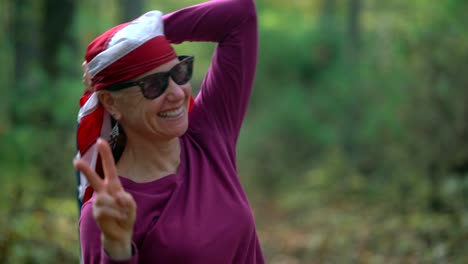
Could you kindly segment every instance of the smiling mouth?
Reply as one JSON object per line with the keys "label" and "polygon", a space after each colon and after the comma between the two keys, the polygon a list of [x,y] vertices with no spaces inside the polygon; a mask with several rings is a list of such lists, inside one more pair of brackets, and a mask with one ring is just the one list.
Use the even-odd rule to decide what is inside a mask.
{"label": "smiling mouth", "polygon": [[159,117],[166,118],[172,118],[177,117],[183,113],[185,107],[181,106],[179,108],[164,112],[161,112],[157,114]]}

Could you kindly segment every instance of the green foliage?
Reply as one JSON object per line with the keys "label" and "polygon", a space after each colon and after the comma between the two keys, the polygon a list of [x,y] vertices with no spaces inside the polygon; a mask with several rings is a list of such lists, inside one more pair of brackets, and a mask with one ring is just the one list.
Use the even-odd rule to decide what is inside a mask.
{"label": "green foliage", "polygon": [[76,226],[77,218],[76,202],[72,199],[61,198],[57,199],[48,198],[48,183],[41,178],[36,170],[31,168],[25,169],[25,167],[16,169],[8,168],[2,168],[3,173],[9,178],[3,179],[0,197],[0,212],[9,216],[0,218],[0,262],[5,263],[68,263],[77,261],[79,252],[77,246],[77,230]]}

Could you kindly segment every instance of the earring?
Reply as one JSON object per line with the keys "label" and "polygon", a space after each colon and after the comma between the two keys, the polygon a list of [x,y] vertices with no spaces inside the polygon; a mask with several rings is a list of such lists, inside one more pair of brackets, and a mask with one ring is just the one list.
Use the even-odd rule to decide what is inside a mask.
{"label": "earring", "polygon": [[117,143],[117,141],[119,134],[119,125],[116,121],[115,124],[112,129],[110,135],[109,143],[112,149],[114,149]]}

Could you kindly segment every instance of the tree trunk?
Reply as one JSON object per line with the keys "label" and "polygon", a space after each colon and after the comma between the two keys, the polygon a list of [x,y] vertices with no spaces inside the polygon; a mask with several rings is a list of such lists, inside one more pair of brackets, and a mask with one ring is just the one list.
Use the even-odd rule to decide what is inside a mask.
{"label": "tree trunk", "polygon": [[336,0],[323,0],[322,3],[322,8],[320,22],[320,28],[324,31],[326,32],[330,30],[335,30],[334,26],[335,24],[336,3]]}
{"label": "tree trunk", "polygon": [[[12,102],[19,100],[24,97],[24,94],[29,94],[35,87],[32,74],[31,73],[33,66],[37,60],[39,52],[39,33],[36,16],[34,0],[10,0],[11,14],[12,12],[9,30],[9,35],[12,45],[12,82],[9,93],[9,97]],[[13,126],[24,121],[18,112],[15,104],[8,104],[8,118]]]}
{"label": "tree trunk", "polygon": [[[42,52],[41,63],[50,79],[60,74],[61,70],[57,60],[60,49],[64,43],[72,43],[74,42],[69,40],[73,37],[70,30],[72,24],[76,5],[75,0],[62,0],[58,1],[52,0],[44,0],[43,9],[44,14],[42,24],[43,37],[41,43],[41,48]],[[78,64],[81,62],[75,62]]]}
{"label": "tree trunk", "polygon": [[122,22],[125,22],[130,21],[136,18],[141,15],[143,11],[143,7],[144,3],[143,0],[121,0],[121,18]]}
{"label": "tree trunk", "polygon": [[361,4],[361,0],[349,0],[349,21],[348,28],[350,43],[350,48],[351,54],[353,57],[357,57],[360,45],[360,37],[361,33],[360,30],[360,25],[359,20],[360,22]]}
{"label": "tree trunk", "polygon": [[350,156],[351,157],[356,156],[355,153],[359,153],[360,147],[356,145],[356,139],[358,138],[359,132],[354,128],[354,124],[361,122],[363,117],[362,106],[362,89],[360,73],[359,43],[360,33],[360,26],[359,21],[361,10],[361,0],[348,0],[348,13],[347,34],[347,44],[345,48],[348,71],[349,75],[348,86],[352,90],[354,95],[352,100],[350,102],[349,108],[347,113],[348,117],[345,127],[347,128],[343,136],[345,149]]}
{"label": "tree trunk", "polygon": [[[0,73],[0,98],[2,98],[0,106],[0,137],[9,129],[10,123],[10,116],[9,112],[11,103],[11,90],[14,76],[12,67],[4,67]],[[11,31],[12,29],[12,15],[8,15],[6,16],[0,16],[0,39],[4,40],[0,44],[0,61],[2,61],[4,65],[13,65],[14,63],[12,53],[13,55],[13,47]],[[12,14],[13,3],[6,1],[0,1],[0,8],[5,14]],[[2,263],[0,258],[0,263]]]}
{"label": "tree trunk", "polygon": [[38,36],[36,32],[38,32],[34,18],[31,14],[31,8],[33,0],[14,0],[12,6],[13,12],[10,32],[13,46],[14,48],[13,54],[14,58],[14,71],[13,75],[15,80],[24,80],[24,75],[30,68],[38,52]]}

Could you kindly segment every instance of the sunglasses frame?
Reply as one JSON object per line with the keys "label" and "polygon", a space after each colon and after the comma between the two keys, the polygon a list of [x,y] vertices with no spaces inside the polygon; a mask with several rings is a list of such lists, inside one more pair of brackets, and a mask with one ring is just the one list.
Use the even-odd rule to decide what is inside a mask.
{"label": "sunglasses frame", "polygon": [[[182,63],[188,63],[192,65],[190,77],[187,82],[188,83],[192,77],[193,71],[193,66],[194,56],[178,56],[179,62],[168,71],[166,72],[160,72],[149,75],[141,78],[141,79],[133,81],[127,81],[113,84],[105,88],[105,90],[113,91],[117,91],[135,86],[139,86],[140,89],[144,97],[148,99],[154,99],[162,95],[165,91],[169,85],[169,80],[163,88],[162,88],[160,93],[159,93],[154,97],[149,97],[145,96],[145,83],[147,79],[152,77],[153,75],[158,74],[158,75],[163,74],[163,78],[167,78],[167,80],[171,77],[171,71]],[[178,85],[183,85],[182,83]]]}

